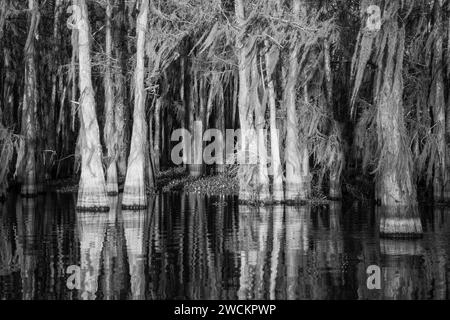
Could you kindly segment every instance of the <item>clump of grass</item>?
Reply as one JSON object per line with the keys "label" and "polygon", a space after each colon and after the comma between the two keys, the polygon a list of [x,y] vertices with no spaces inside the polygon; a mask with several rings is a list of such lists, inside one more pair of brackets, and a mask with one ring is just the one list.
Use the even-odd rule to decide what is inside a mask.
{"label": "clump of grass", "polygon": [[239,195],[239,184],[237,179],[229,176],[226,174],[220,174],[218,175],[208,176],[192,181],[188,181],[184,186],[184,191],[189,192],[196,192],[209,195]]}
{"label": "clump of grass", "polygon": [[211,195],[238,195],[239,191],[239,186],[237,178],[237,166],[225,166],[225,172],[215,175],[205,176],[198,178],[190,177],[184,168],[173,168],[158,174],[157,181],[158,188],[164,192],[176,191],[193,192]]}

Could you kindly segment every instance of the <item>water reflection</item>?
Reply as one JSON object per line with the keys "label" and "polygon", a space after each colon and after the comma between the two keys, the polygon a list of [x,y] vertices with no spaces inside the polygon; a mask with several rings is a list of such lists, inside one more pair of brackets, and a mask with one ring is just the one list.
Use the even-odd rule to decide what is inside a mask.
{"label": "water reflection", "polygon": [[[38,213],[38,202],[35,198],[27,199],[26,198],[17,202],[16,207],[17,229],[16,238],[17,252],[19,260],[21,284],[24,300],[30,300],[35,298],[36,290],[36,273],[38,272],[37,265],[37,259],[40,255],[42,246],[40,242],[42,237],[39,220],[41,217]],[[42,213],[42,201],[39,201],[39,208]]]}
{"label": "water reflection", "polygon": [[8,278],[12,276],[14,269],[17,264],[17,256],[14,251],[14,236],[13,231],[11,227],[11,217],[8,213],[6,203],[0,204],[1,208],[0,215],[0,277],[4,278]]}
{"label": "water reflection", "polygon": [[148,234],[150,219],[153,217],[152,210],[154,202],[154,198],[150,198],[149,210],[130,211],[126,210],[122,211],[121,216],[125,236],[130,278],[131,290],[129,298],[138,300],[145,299],[146,295],[146,274],[147,254],[146,245],[148,242]]}
{"label": "water reflection", "polygon": [[427,293],[424,290],[424,286],[416,282],[416,279],[424,278],[424,269],[420,267],[423,251],[420,241],[408,240],[388,240],[382,239],[380,243],[383,266],[382,272],[383,276],[383,288],[384,297],[388,299],[400,300],[411,299],[415,299]]}
{"label": "water reflection", "polygon": [[98,280],[100,272],[101,254],[103,249],[105,236],[106,227],[108,220],[108,213],[77,212],[77,233],[79,238],[81,271],[80,296],[82,300],[95,300],[97,296],[98,284]]}
{"label": "water reflection", "polygon": [[[447,299],[449,295],[449,255],[450,209],[440,208],[423,210],[424,238],[412,241],[380,239],[378,235],[378,217],[370,208],[358,205],[343,208],[341,203],[333,203],[328,207],[292,207],[278,206],[257,208],[237,204],[236,198],[228,197],[205,198],[197,194],[163,194],[149,199],[148,209],[144,211],[120,211],[121,199],[112,197],[110,213],[82,213],[73,211],[76,200],[73,196],[48,194],[34,199],[12,197],[0,207],[0,299],[281,299]],[[366,270],[371,264],[381,267],[381,290],[369,290],[366,284],[368,276]],[[79,266],[79,288],[69,289],[67,268],[71,266]]]}

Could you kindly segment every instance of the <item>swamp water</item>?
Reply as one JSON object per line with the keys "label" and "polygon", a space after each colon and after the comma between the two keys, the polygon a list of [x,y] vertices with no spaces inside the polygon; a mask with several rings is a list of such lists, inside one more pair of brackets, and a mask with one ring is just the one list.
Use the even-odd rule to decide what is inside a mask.
{"label": "swamp water", "polygon": [[[75,213],[76,195],[49,193],[33,199],[25,199],[11,194],[6,202],[0,204],[0,299],[448,299],[450,291],[450,208],[429,208],[420,212],[425,235],[419,240],[386,240],[379,237],[379,218],[375,210],[365,206],[351,206],[344,209],[339,202],[326,207],[299,207],[275,206],[256,209],[249,206],[238,205],[236,197],[207,197],[194,194],[172,193],[162,194],[149,198],[149,209],[137,212],[120,210],[120,198],[110,198],[113,210],[108,213]],[[368,290],[366,269],[372,265],[380,268],[381,289]]]}

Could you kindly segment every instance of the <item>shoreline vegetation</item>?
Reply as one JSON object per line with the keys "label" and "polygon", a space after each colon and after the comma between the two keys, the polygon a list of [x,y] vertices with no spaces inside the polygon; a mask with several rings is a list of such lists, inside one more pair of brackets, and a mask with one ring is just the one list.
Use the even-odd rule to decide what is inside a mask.
{"label": "shoreline vegetation", "polygon": [[[153,193],[179,192],[192,193],[208,196],[234,196],[239,197],[239,182],[236,173],[236,166],[229,166],[233,168],[222,173],[212,172],[211,174],[195,177],[190,176],[188,168],[180,167],[169,168],[156,174],[156,187],[152,189],[147,189],[146,193],[149,195]],[[350,200],[366,202],[371,200],[370,190],[363,191],[370,183],[366,182],[364,187],[361,181],[355,181],[354,185],[346,184],[344,188],[344,194],[343,198],[332,198],[326,195],[326,193],[317,186],[312,186],[311,198],[298,201],[284,201],[268,200],[262,204],[256,197],[245,202],[241,201],[239,202],[252,205],[274,205],[278,204],[295,205],[304,205],[308,204],[317,205],[327,205],[336,201],[348,201]],[[77,193],[79,189],[78,178],[71,178],[48,181],[44,186],[44,189],[50,192],[61,193]],[[118,193],[123,193],[125,177],[118,176]],[[10,191],[18,190],[19,185],[12,185]],[[117,194],[107,194],[110,196],[117,196]]]}

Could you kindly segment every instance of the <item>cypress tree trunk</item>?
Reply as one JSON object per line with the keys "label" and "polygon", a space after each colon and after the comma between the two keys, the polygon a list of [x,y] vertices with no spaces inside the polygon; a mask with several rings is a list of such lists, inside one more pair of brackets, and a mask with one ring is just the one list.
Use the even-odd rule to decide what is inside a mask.
{"label": "cypress tree trunk", "polygon": [[280,157],[280,147],[276,116],[276,97],[274,85],[272,78],[275,67],[278,59],[279,53],[276,47],[269,48],[268,42],[266,40],[266,47],[268,51],[265,56],[266,62],[267,89],[268,91],[268,100],[270,115],[270,130],[271,152],[271,164],[273,177],[272,190],[273,201],[276,202],[284,201],[282,169]]}
{"label": "cypress tree trunk", "polygon": [[[3,43],[4,27],[6,20],[6,10],[7,2],[6,0],[1,2],[0,7],[0,54],[5,54],[4,52]],[[5,81],[3,76],[1,79],[0,77],[0,129],[3,129],[3,115],[4,103],[5,103],[4,99]],[[5,69],[4,71],[3,58],[0,64],[0,73],[4,75]]]}
{"label": "cypress tree trunk", "polygon": [[385,236],[408,236],[422,233],[422,227],[418,212],[416,196],[416,188],[413,177],[412,166],[412,154],[406,139],[407,135],[404,120],[402,99],[403,95],[403,80],[402,76],[405,41],[405,28],[399,26],[398,17],[400,1],[396,0],[385,9],[384,24],[381,33],[383,47],[379,48],[378,67],[376,78],[376,89],[375,102],[377,106],[377,124],[378,138],[381,150],[381,156],[377,181],[378,188],[381,201],[381,212],[380,233]]}
{"label": "cypress tree trunk", "polygon": [[[9,4],[7,0],[3,0],[0,5],[0,54],[5,56],[0,62],[0,72],[3,76],[0,79],[0,129],[4,128],[3,120],[4,122],[3,114],[6,110],[5,106],[6,104],[5,95],[7,80],[7,76],[5,76],[6,72],[6,53],[4,50],[4,29],[6,20],[7,12],[7,5]],[[1,195],[1,190],[0,191],[0,197]],[[2,182],[0,180],[0,185]]]}
{"label": "cypress tree trunk", "polygon": [[28,0],[29,15],[28,26],[28,35],[24,50],[25,66],[25,78],[22,117],[22,134],[25,138],[25,150],[23,172],[23,183],[21,189],[22,194],[26,196],[31,196],[37,194],[36,175],[36,152],[38,135],[37,128],[37,93],[35,56],[36,58],[35,42],[39,21],[38,5],[36,0]]}
{"label": "cypress tree trunk", "polygon": [[118,0],[116,0],[116,4],[119,8],[119,14],[124,19],[120,19],[120,24],[115,27],[114,39],[115,55],[118,62],[117,68],[118,70],[114,73],[115,93],[115,113],[115,123],[117,135],[117,162],[118,176],[125,177],[127,169],[128,141],[129,141],[128,124],[129,113],[128,108],[128,104],[125,103],[127,95],[127,85],[124,73],[127,69],[126,53],[127,51],[126,45],[127,43],[126,38],[124,17],[125,15],[125,2]]}
{"label": "cypress tree trunk", "polygon": [[[9,4],[9,0],[5,0],[1,2],[0,7],[0,44],[2,44],[3,37],[4,33],[4,26],[6,21],[6,17],[7,5]],[[0,48],[1,49],[3,49],[2,45]]]}
{"label": "cypress tree trunk", "polygon": [[332,157],[329,180],[329,197],[333,200],[338,200],[342,198],[341,175],[343,164],[343,159],[344,157],[341,146],[342,137],[341,133],[341,129],[336,118],[337,111],[334,107],[333,94],[333,79],[331,65],[331,55],[329,42],[326,38],[324,42],[325,78],[328,113],[331,119],[332,133],[336,138],[336,142],[338,145],[334,146]]}
{"label": "cypress tree trunk", "polygon": [[[54,13],[53,36],[53,56],[55,64],[52,68],[51,81],[51,103],[46,105],[48,108],[44,117],[46,133],[46,144],[45,149],[47,150],[56,152],[57,149],[56,144],[56,140],[57,134],[55,124],[56,106],[58,89],[58,85],[61,84],[63,76],[61,65],[61,33],[60,28],[61,22],[61,18],[63,11],[63,4],[62,0],[56,0]],[[52,175],[52,169],[54,165],[54,161],[45,161],[45,178],[50,179]],[[61,104],[60,106],[61,110],[63,107]]]}
{"label": "cypress tree trunk", "polygon": [[161,97],[157,99],[154,112],[155,127],[154,130],[154,145],[155,165],[155,169],[157,173],[160,171],[161,146],[160,139],[161,141],[161,107],[162,99]]}
{"label": "cypress tree trunk", "polygon": [[109,203],[106,194],[106,187],[103,167],[101,157],[102,154],[100,142],[99,130],[96,113],[94,93],[92,85],[91,70],[90,43],[90,30],[87,7],[85,0],[74,0],[75,7],[77,4],[81,15],[77,19],[79,70],[80,106],[81,177],[79,185],[77,209],[84,211],[109,211]]}
{"label": "cypress tree trunk", "polygon": [[14,89],[14,85],[16,81],[17,76],[13,70],[14,70],[11,59],[11,51],[8,47],[4,47],[2,52],[4,56],[3,60],[4,64],[3,72],[4,76],[3,83],[3,97],[2,95],[3,103],[2,118],[5,124],[9,122],[14,120],[13,111],[15,102]]}
{"label": "cypress tree trunk", "polygon": [[232,120],[231,118],[233,128],[238,125],[239,115],[238,109],[239,107],[239,97],[238,99],[239,93],[239,73],[234,73],[233,75],[233,79],[234,79],[232,88],[233,92],[232,101]]}
{"label": "cypress tree trunk", "polygon": [[[434,38],[433,49],[433,56],[431,70],[431,77],[432,81],[430,91],[429,102],[429,106],[432,111],[434,120],[433,131],[436,136],[437,144],[438,161],[435,165],[435,169],[433,183],[433,191],[435,203],[441,202],[445,200],[450,200],[450,198],[445,199],[446,194],[450,192],[450,186],[448,186],[446,168],[446,154],[445,131],[445,102],[443,72],[443,53],[442,12],[442,0],[434,0],[434,21],[433,34]],[[444,193],[444,185],[446,191]]]}
{"label": "cypress tree trunk", "polygon": [[133,125],[130,154],[128,158],[128,166],[125,183],[124,194],[122,203],[123,209],[144,209],[147,207],[146,186],[148,175],[146,160],[148,159],[145,154],[148,150],[146,141],[147,139],[147,128],[145,110],[146,91],[144,87],[145,65],[145,47],[149,8],[149,0],[142,0],[140,7],[140,12],[136,23],[137,49],[136,57],[135,80],[135,101],[133,117]]}
{"label": "cypress tree trunk", "polygon": [[[257,139],[253,124],[252,114],[250,106],[249,96],[250,92],[249,84],[251,65],[248,57],[252,49],[250,45],[245,43],[245,39],[242,39],[243,33],[237,36],[236,45],[238,50],[239,70],[239,88],[238,107],[240,123],[241,137],[241,148],[239,151],[239,194],[240,201],[250,201],[255,191],[252,185],[254,181],[253,172],[256,163],[257,151]],[[235,12],[239,28],[242,30],[245,26],[245,13],[243,0],[235,0]]]}
{"label": "cypress tree trunk", "polygon": [[[450,202],[450,89],[447,93],[447,103],[445,109],[446,116],[445,131],[446,154],[445,155],[445,164],[446,182],[444,186],[444,201]],[[448,15],[447,30],[448,33],[447,38],[447,59],[446,63],[447,67],[447,81],[450,81],[450,49],[449,51],[450,45],[450,15]],[[447,12],[450,12],[450,0],[447,3]]]}
{"label": "cypress tree trunk", "polygon": [[[192,129],[190,125],[190,109],[191,107],[189,102],[190,100],[190,78],[187,65],[187,58],[183,55],[180,59],[180,68],[181,72],[180,77],[180,98],[183,106],[184,116],[182,123],[183,123],[183,128],[187,130],[192,133]],[[190,141],[186,141],[189,139],[183,139],[184,143],[183,162],[184,168],[187,169],[191,163],[191,154]],[[166,133],[163,137],[170,134],[166,131],[166,126],[163,126],[162,131]]]}
{"label": "cypress tree trunk", "polygon": [[[148,177],[147,185],[153,190],[156,184],[155,170],[154,165],[154,154],[152,136],[150,135],[149,134],[148,139],[147,148],[145,152],[145,161],[146,167],[145,169],[148,175],[147,179]],[[150,133],[152,129],[150,125],[150,130],[146,130]],[[151,117],[150,120],[148,121],[151,121]]]}
{"label": "cypress tree trunk", "polygon": [[[300,124],[298,115],[296,98],[297,96],[297,87],[299,72],[299,53],[300,39],[295,38],[291,42],[291,46],[289,58],[289,66],[284,96],[284,102],[286,110],[286,146],[285,151],[286,173],[286,192],[285,197],[287,201],[294,202],[307,200],[310,195],[310,186],[309,155],[308,148],[304,137],[300,136],[299,128]],[[295,17],[299,19],[301,12],[305,10],[303,0],[294,0],[293,9]],[[307,93],[305,89],[304,95],[306,102]]]}
{"label": "cypress tree trunk", "polygon": [[107,195],[114,196],[118,194],[117,157],[117,135],[115,121],[114,99],[113,94],[112,69],[112,36],[111,29],[112,7],[111,0],[107,0],[106,7],[106,48],[105,52],[107,61],[106,62],[106,68],[104,78],[105,104],[105,121],[104,136],[107,147],[108,162],[107,165]]}
{"label": "cypress tree trunk", "polygon": [[258,59],[259,55],[255,53],[252,58],[251,73],[251,100],[254,105],[255,113],[255,127],[257,135],[258,169],[258,182],[259,200],[263,202],[267,202],[271,200],[269,189],[269,181],[267,163],[266,135],[265,128],[265,109],[266,105],[261,102],[259,94],[259,88],[260,80],[258,64]]}
{"label": "cypress tree trunk", "polygon": [[[190,113],[189,117],[192,139],[192,159],[193,163],[189,166],[189,174],[193,177],[199,177],[204,174],[203,151],[203,133],[205,128],[206,110],[206,105],[204,99],[204,82],[203,78],[199,80],[196,75],[194,76],[191,87],[190,102]],[[194,68],[191,68],[192,72],[195,73]]]}
{"label": "cypress tree trunk", "polygon": [[[126,124],[127,122],[126,120],[128,112],[126,110],[126,105],[124,102],[125,95],[126,95],[124,86],[126,86],[125,77],[121,72],[114,74],[114,82],[116,85],[116,91],[114,107],[116,138],[117,148],[116,152],[117,164],[118,175],[122,177],[126,176],[127,164],[127,153],[128,145],[127,147],[128,137]],[[116,57],[121,57],[121,53],[120,55],[116,55]]]}
{"label": "cypress tree trunk", "polygon": [[194,138],[195,122],[194,114],[195,112],[194,91],[195,83],[195,76],[189,60],[186,60],[188,65],[186,69],[187,73],[185,77],[186,84],[185,89],[186,94],[185,99],[187,109],[186,119],[187,120],[186,127],[190,134],[190,139],[186,150],[186,154],[188,162],[187,168],[190,176],[195,176],[195,170],[193,167],[195,163],[195,147],[193,144],[195,137]]}
{"label": "cypress tree trunk", "polygon": [[[226,124],[225,126],[226,121],[224,101],[220,102],[216,105],[217,114],[215,118],[216,128],[217,129],[224,135],[226,134]],[[221,148],[218,162],[216,164],[216,169],[217,173],[221,174],[225,172],[225,161],[226,161],[225,157],[226,147],[222,148]],[[224,147],[226,141],[225,142],[224,136],[219,136],[219,140],[218,143],[221,143]],[[212,97],[210,97],[210,100],[212,100]]]}
{"label": "cypress tree trunk", "polygon": [[[339,200],[342,198],[342,194],[341,175],[343,167],[344,159],[344,155],[342,149],[342,144],[334,147],[335,148],[334,153],[334,158],[331,165],[330,171],[329,194],[329,198],[332,200]],[[341,144],[342,138],[342,129],[337,121],[333,120],[332,126],[333,133],[337,139],[337,143]]]}

